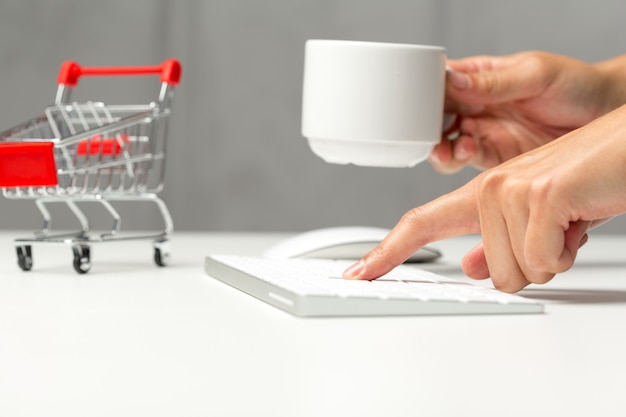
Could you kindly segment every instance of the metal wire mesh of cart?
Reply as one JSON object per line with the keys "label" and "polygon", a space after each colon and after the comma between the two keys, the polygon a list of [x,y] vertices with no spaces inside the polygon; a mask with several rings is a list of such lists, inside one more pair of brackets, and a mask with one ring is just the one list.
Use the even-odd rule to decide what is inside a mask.
{"label": "metal wire mesh of cart", "polygon": [[[22,140],[29,145],[20,149],[26,153],[12,164],[3,164],[2,170],[14,178],[23,181],[17,186],[3,188],[3,195],[7,198],[36,198],[42,196],[100,195],[151,192],[160,192],[163,182],[166,131],[165,124],[169,115],[169,109],[162,109],[157,106],[107,106],[102,103],[83,103],[48,107],[44,115],[1,134],[0,142]],[[49,170],[52,161],[44,161],[46,157],[54,159],[56,173],[36,172],[42,170]],[[46,150],[48,140],[53,143],[53,154]]]}
{"label": "metal wire mesh of cart", "polygon": [[[74,255],[74,268],[81,274],[90,269],[90,243],[121,239],[154,239],[154,261],[161,266],[165,265],[169,252],[166,248],[173,228],[171,217],[166,205],[157,195],[163,186],[167,131],[174,88],[180,81],[181,70],[179,61],[170,59],[157,66],[145,67],[83,67],[72,61],[63,63],[59,74],[56,104],[46,108],[44,114],[0,133],[0,184],[4,197],[11,199],[34,199],[44,221],[42,229],[33,238],[16,240],[19,267],[26,271],[32,268],[32,243],[62,243],[71,245]],[[157,101],[146,104],[112,105],[90,101],[83,103],[70,102],[71,92],[81,76],[145,75],[159,74],[161,83]],[[120,237],[121,218],[111,201],[155,202],[163,218],[164,230],[154,233]],[[53,235],[51,231],[52,216],[46,207],[49,203],[65,203],[78,221],[81,228],[76,232]],[[95,202],[104,206],[113,219],[112,231],[96,236],[90,235],[90,220],[78,203]]]}

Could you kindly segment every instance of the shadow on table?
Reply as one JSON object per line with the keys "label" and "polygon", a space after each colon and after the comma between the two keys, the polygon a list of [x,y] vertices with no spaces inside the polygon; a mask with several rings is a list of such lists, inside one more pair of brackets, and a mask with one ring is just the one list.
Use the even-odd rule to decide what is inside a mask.
{"label": "shadow on table", "polygon": [[577,260],[574,264],[573,268],[582,269],[588,268],[592,269],[621,268],[626,268],[626,260],[622,259],[608,259],[600,261],[587,260]]}
{"label": "shadow on table", "polygon": [[540,301],[546,301],[567,304],[591,304],[620,303],[626,303],[626,291],[620,290],[613,290],[575,289],[525,289],[520,295],[526,298],[533,299]]}
{"label": "shadow on table", "polygon": [[[626,303],[626,290],[606,290],[584,289],[558,289],[536,288],[526,288],[519,295],[527,298],[545,302],[568,304],[593,304]],[[442,275],[463,274],[461,267],[457,264],[441,262],[426,264],[415,264],[419,267]],[[626,268],[626,260],[614,260],[616,261],[599,262],[591,261],[576,263],[573,268],[582,269],[592,269],[596,271],[603,268]],[[482,281],[469,281],[475,284],[480,284]]]}

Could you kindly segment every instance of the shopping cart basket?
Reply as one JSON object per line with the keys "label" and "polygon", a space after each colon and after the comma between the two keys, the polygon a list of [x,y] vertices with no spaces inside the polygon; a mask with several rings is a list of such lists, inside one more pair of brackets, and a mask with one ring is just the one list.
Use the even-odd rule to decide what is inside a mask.
{"label": "shopping cart basket", "polygon": [[[79,273],[87,273],[91,267],[90,244],[123,239],[153,239],[155,264],[164,267],[169,256],[168,244],[173,228],[172,220],[166,205],[156,194],[162,189],[165,161],[167,130],[174,90],[180,79],[181,67],[178,61],[170,59],[157,66],[129,67],[83,67],[71,60],[62,64],[58,78],[58,89],[54,105],[46,108],[44,114],[0,133],[0,186],[7,199],[33,199],[43,218],[43,228],[30,238],[15,240],[18,264],[25,271],[31,270],[33,263],[32,244],[46,243],[70,245],[73,253],[73,267]],[[160,74],[160,88],[158,101],[143,105],[108,105],[98,102],[70,103],[71,92],[82,76],[144,75]],[[153,202],[162,216],[164,230],[148,233],[120,234],[121,216],[110,202]],[[51,233],[51,214],[46,205],[61,202],[67,206],[80,225],[79,231],[70,233]],[[90,220],[81,206],[83,202],[94,202],[102,205],[112,217],[113,225],[110,232],[99,234],[90,233]]]}

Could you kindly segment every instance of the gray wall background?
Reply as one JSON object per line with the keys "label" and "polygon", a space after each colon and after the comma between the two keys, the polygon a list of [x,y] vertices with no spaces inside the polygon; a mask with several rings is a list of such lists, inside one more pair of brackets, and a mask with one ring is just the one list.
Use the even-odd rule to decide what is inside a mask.
{"label": "gray wall background", "polygon": [[[450,176],[439,175],[426,163],[411,169],[382,169],[327,165],[312,154],[300,133],[301,91],[304,41],[312,37],[445,45],[451,58],[480,54],[504,54],[533,49],[555,52],[594,62],[626,52],[623,29],[626,4],[623,0],[466,0],[131,0],[4,0],[0,6],[0,130],[39,114],[54,100],[56,74],[62,61],[72,59],[84,65],[147,65],[175,56],[183,62],[183,79],[176,96],[170,132],[165,189],[161,195],[171,209],[177,230],[296,231],[335,225],[369,225],[391,227],[408,209],[455,189],[477,174],[472,168]],[[83,79],[73,98],[102,100],[108,103],[148,102],[157,96],[157,80],[116,79],[112,85],[100,80]],[[0,197],[0,229],[36,229],[41,221],[32,201],[9,201]],[[143,229],[161,226],[151,207],[128,205],[120,207],[127,227]],[[603,229],[610,232],[626,232],[625,219],[616,219]],[[59,209],[57,226],[65,227],[67,221]]]}

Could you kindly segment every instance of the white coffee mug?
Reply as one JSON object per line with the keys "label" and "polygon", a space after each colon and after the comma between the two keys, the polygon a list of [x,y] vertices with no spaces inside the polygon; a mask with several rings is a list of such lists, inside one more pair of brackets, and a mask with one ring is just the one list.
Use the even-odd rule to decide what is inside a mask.
{"label": "white coffee mug", "polygon": [[335,40],[308,40],[305,49],[302,115],[302,135],[306,137],[313,152],[328,162],[366,166],[397,167],[410,167],[426,159],[434,147],[441,139],[446,65],[445,48],[436,46]]}

